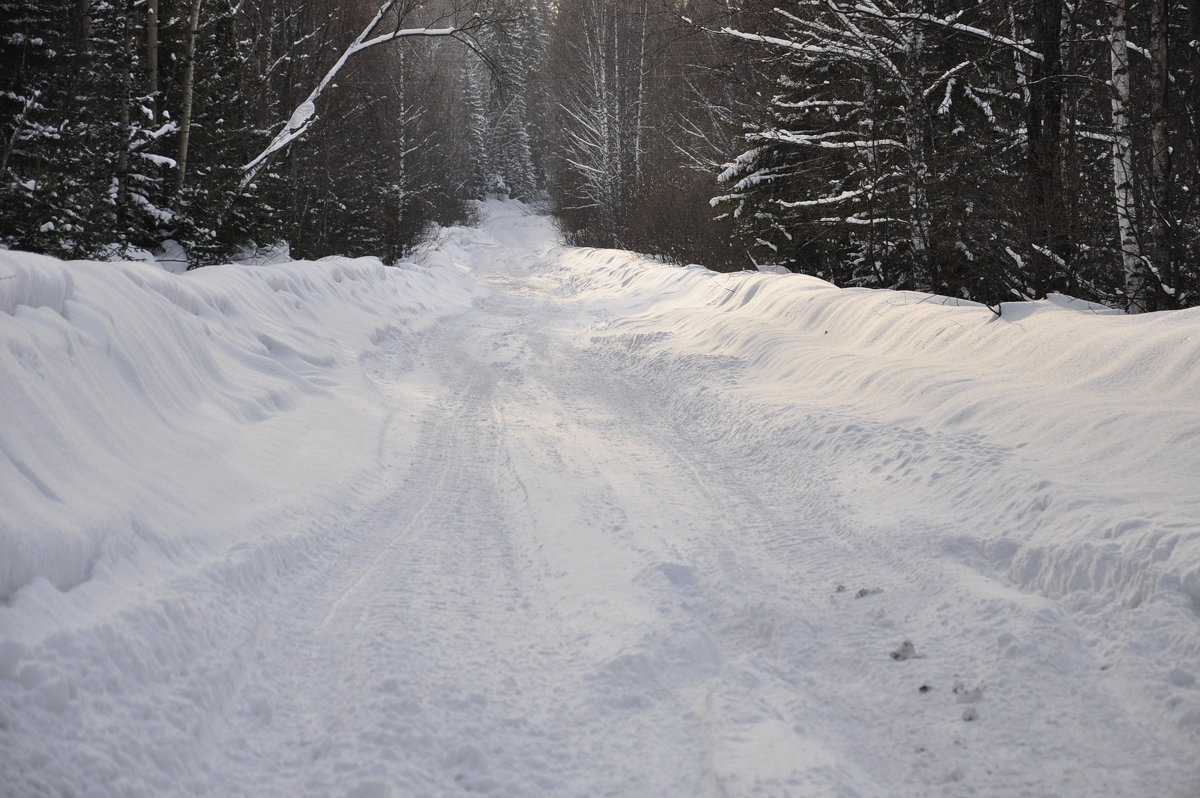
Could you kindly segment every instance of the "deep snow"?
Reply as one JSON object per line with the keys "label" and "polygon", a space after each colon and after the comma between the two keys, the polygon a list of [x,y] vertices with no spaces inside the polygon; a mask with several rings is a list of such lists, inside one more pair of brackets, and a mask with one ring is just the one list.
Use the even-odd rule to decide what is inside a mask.
{"label": "deep snow", "polygon": [[70,263],[0,251],[0,796],[156,796],[660,795],[897,796],[1196,796],[1200,784],[1200,310],[1122,317],[1062,299],[990,310],[920,294],[836,289],[810,277],[672,268],[619,251],[559,248],[551,224],[514,203],[488,203],[480,229],[451,229],[415,263],[388,269],[369,259],[210,268],[177,276],[147,264]]}

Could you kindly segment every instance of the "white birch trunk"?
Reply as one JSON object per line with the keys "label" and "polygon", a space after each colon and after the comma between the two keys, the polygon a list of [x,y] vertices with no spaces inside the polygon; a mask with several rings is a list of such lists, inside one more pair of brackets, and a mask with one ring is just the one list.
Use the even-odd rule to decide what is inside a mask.
{"label": "white birch trunk", "polygon": [[1130,77],[1126,20],[1127,0],[1112,0],[1113,11],[1110,42],[1112,81],[1112,160],[1118,233],[1129,313],[1141,313],[1148,309],[1148,284],[1146,270],[1137,236],[1136,204],[1132,149],[1132,134],[1129,110],[1130,96]]}
{"label": "white birch trunk", "polygon": [[195,48],[202,0],[194,0],[190,11],[185,50],[186,65],[184,78],[177,165],[176,197],[180,196],[185,184],[190,138],[194,91],[195,59]]}

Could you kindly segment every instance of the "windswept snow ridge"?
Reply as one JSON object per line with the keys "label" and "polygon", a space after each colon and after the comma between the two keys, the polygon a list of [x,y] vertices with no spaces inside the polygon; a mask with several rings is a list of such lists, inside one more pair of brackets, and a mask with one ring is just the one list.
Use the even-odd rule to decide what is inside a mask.
{"label": "windswept snow ridge", "polygon": [[1063,298],[990,310],[920,294],[838,289],[809,277],[672,268],[620,251],[560,248],[551,224],[515,203],[489,203],[480,229],[451,229],[415,263],[389,269],[371,260],[214,267],[175,276],[145,264],[70,263],[0,252],[0,794],[10,796],[560,796],[1196,796],[1200,782],[1200,311],[1120,317]]}

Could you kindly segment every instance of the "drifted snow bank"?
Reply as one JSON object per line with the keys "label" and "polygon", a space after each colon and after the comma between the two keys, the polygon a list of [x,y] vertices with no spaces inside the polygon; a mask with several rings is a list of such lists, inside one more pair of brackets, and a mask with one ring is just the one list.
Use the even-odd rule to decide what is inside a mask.
{"label": "drifted snow bank", "polygon": [[[1089,622],[1103,666],[1122,665],[1179,725],[1200,741],[1200,701],[1180,667],[1200,661],[1200,309],[1130,317],[1057,296],[1038,303],[1006,303],[1001,317],[980,305],[910,292],[839,289],[814,277],[752,273],[720,275],[696,267],[676,269],[612,250],[583,250],[571,256],[563,277],[584,299],[609,309],[614,319],[593,343],[649,381],[663,380],[665,409],[733,449],[786,470],[795,458],[820,458],[840,475],[839,497],[868,529],[905,541],[914,556],[945,557],[1028,591],[1048,595]],[[694,388],[674,397],[664,389],[682,383]]]}
{"label": "drifted snow bank", "polygon": [[470,305],[471,297],[460,272],[436,273],[421,267],[386,268],[375,259],[337,259],[270,266],[216,266],[177,276],[145,263],[69,263],[29,254],[0,252],[0,577],[0,603],[20,601],[23,593],[53,595],[94,579],[113,584],[171,572],[167,566],[225,552],[258,529],[257,520],[295,511],[295,504],[370,471],[384,412],[357,363],[361,355],[391,333],[420,330],[441,315]]}
{"label": "drifted snow bank", "polygon": [[177,276],[148,263],[68,263],[28,254],[0,252],[0,796],[200,794],[207,785],[184,777],[222,723],[265,626],[278,622],[269,600],[282,580],[309,564],[331,568],[328,551],[356,538],[355,515],[388,487],[381,440],[397,423],[395,398],[382,396],[374,375],[380,364],[404,356],[443,319],[471,308],[480,294],[463,270],[443,260],[390,268],[373,259],[214,266]]}
{"label": "drifted snow bank", "polygon": [[[455,230],[418,265],[388,270],[370,260],[211,268],[176,277],[139,264],[75,264],[0,253],[0,795],[156,796],[253,792],[230,774],[247,773],[282,790],[313,773],[357,796],[388,792],[376,774],[423,756],[440,772],[435,743],[446,742],[446,772],[514,756],[479,741],[503,741],[521,692],[490,702],[492,724],[449,671],[481,655],[454,632],[487,624],[470,607],[435,594],[453,581],[426,578],[412,607],[371,620],[340,603],[366,578],[351,570],[406,534],[394,518],[420,518],[428,500],[458,502],[461,475],[487,479],[493,460],[444,451],[449,444],[477,446],[470,419],[429,436],[429,425],[471,404],[445,400],[472,380],[496,379],[509,397],[533,399],[506,442],[533,475],[565,474],[539,487],[564,513],[547,512],[544,585],[577,604],[581,585],[613,584],[614,601],[647,611],[662,628],[612,660],[622,706],[654,691],[647,713],[696,706],[744,737],[700,741],[723,772],[768,781],[799,757],[830,773],[819,782],[870,795],[934,775],[859,764],[920,762],[900,754],[932,739],[963,750],[945,763],[943,795],[980,791],[952,763],[1006,772],[1065,717],[1061,745],[1031,760],[1011,789],[1037,795],[1048,771],[1087,767],[1126,739],[1098,719],[1116,718],[1150,750],[1163,749],[1164,785],[1175,785],[1200,748],[1198,553],[1200,422],[1196,311],[1132,318],[1100,316],[1067,300],[1007,307],[1001,320],[980,306],[943,307],[927,295],[843,290],[797,275],[729,275],[667,267],[622,252],[560,249],[515,217],[484,236]],[[638,376],[662,402],[661,415],[629,428],[695,447],[691,459],[729,452],[730,468],[711,469],[792,493],[786,513],[813,498],[840,510],[796,518],[796,549],[844,547],[837,573],[798,555],[779,571],[837,610],[813,620],[805,602],[764,605],[762,592],[691,566],[688,552],[666,554],[651,532],[644,561],[667,601],[639,605],[643,582],[613,582],[624,566],[596,530],[584,476],[535,448],[548,442],[619,475],[622,450],[605,451],[601,424],[572,424],[538,372],[587,366],[581,386],[601,385],[611,363],[614,392]],[[468,600],[507,602],[511,589],[472,535],[447,548],[435,535],[415,575],[461,558]],[[558,325],[546,346],[460,352],[439,370],[425,365],[448,340],[437,319],[488,304],[443,325],[470,341],[519,341],[533,324]],[[916,647],[905,700],[863,680],[905,635]],[[679,493],[627,490],[632,525],[678,525]],[[954,706],[954,721],[904,736],[933,713],[911,715],[919,675]],[[462,330],[521,308],[489,286],[537,296],[529,315],[474,339]],[[911,590],[859,580],[854,559],[901,561],[863,572],[937,581]],[[446,670],[402,672],[411,704],[371,664],[402,669],[433,651]],[[396,478],[446,458],[441,495],[397,490],[433,484]],[[753,534],[732,509],[712,522],[731,550]],[[704,635],[763,638],[726,663]],[[509,478],[463,500],[486,528],[487,496],[517,484]],[[602,642],[614,627],[589,611],[569,624]],[[524,736],[552,740],[572,715],[554,712]],[[1113,762],[1118,787],[1149,782],[1157,763],[1132,771]],[[582,775],[625,766],[588,745]],[[535,622],[504,651],[555,642]],[[564,680],[551,706],[592,707]],[[619,712],[607,720],[632,735],[612,751],[647,743]],[[828,635],[832,623],[869,623],[871,634]],[[841,580],[860,620],[847,622],[834,585]],[[700,476],[674,465],[651,488]],[[888,619],[854,596],[857,587],[887,603]],[[1071,745],[1108,738],[1086,757],[1072,757]],[[338,640],[353,644],[321,656],[312,645]],[[369,650],[362,668],[327,667]],[[464,793],[496,782],[455,780]],[[894,738],[890,753],[862,743]],[[342,691],[347,673],[368,677]],[[446,384],[447,373],[482,369]],[[524,654],[496,668],[523,668]],[[747,678],[726,686],[716,672]],[[992,704],[973,705],[985,685]],[[537,353],[538,370],[517,365]],[[455,475],[453,462],[479,465]],[[1102,784],[1102,774],[1069,783]]]}

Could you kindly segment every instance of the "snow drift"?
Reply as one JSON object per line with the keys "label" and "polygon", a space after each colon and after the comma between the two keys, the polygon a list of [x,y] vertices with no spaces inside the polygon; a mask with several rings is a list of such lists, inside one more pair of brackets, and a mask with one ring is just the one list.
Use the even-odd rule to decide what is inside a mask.
{"label": "snow drift", "polygon": [[926,294],[839,289],[810,277],[669,267],[626,252],[557,247],[549,224],[515,205],[493,203],[480,230],[450,229],[418,263],[388,269],[371,259],[212,267],[178,276],[144,263],[71,263],[0,252],[0,793],[122,795],[360,795],[501,793],[555,795],[615,792],[690,795],[711,787],[734,794],[1001,795],[1195,794],[1200,718],[1200,310],[1127,317],[1061,297],[991,310]]}
{"label": "snow drift", "polygon": [[673,268],[616,250],[577,251],[561,277],[584,299],[607,309],[611,319],[592,338],[615,366],[661,386],[665,411],[747,458],[788,474],[806,459],[818,458],[841,475],[837,499],[857,516],[864,541],[885,537],[912,555],[957,562],[969,581],[976,572],[1053,601],[1087,621],[1098,662],[1122,662],[1130,679],[1195,745],[1200,739],[1200,701],[1178,666],[1200,658],[1200,309],[1128,317],[1058,296],[1040,302],[1005,304],[1000,316],[977,304],[912,292],[842,289],[808,276],[746,273],[722,276],[698,267]]}
{"label": "snow drift", "polygon": [[[868,472],[847,474],[848,481],[878,482],[888,502],[937,502],[988,529],[976,542],[1022,586],[1057,593],[1091,590],[1134,606],[1165,587],[1200,605],[1200,392],[1200,309],[1133,317],[1102,312],[1060,296],[1039,302],[1005,304],[1000,316],[978,304],[911,292],[838,289],[820,279],[799,275],[719,275],[699,268],[675,269],[618,252],[598,250],[579,258],[588,265],[570,279],[584,295],[637,297],[626,309],[638,314],[614,322],[604,336],[616,341],[651,373],[681,359],[700,358],[735,370],[758,406],[727,414],[733,426],[768,423],[786,406],[836,407],[858,417],[910,428],[925,440],[888,452],[878,452],[865,425],[836,422],[803,432],[811,448],[831,447],[858,455]],[[998,485],[981,472],[967,472],[969,454],[983,447],[993,460],[1017,460],[1017,475]]]}
{"label": "snow drift", "polygon": [[[43,257],[0,252],[0,398],[5,419],[0,430],[0,600],[11,601],[19,589],[40,579],[66,591],[104,569],[127,567],[141,557],[187,559],[237,544],[213,518],[214,507],[255,505],[264,515],[287,510],[281,498],[255,491],[256,476],[267,469],[301,494],[320,494],[323,484],[348,479],[372,467],[369,459],[340,456],[368,445],[383,420],[378,403],[372,404],[357,360],[390,332],[424,327],[441,314],[470,304],[467,289],[452,271],[436,275],[420,267],[387,268],[377,261],[340,259],[262,267],[216,266],[177,276],[143,263],[66,263]],[[292,470],[279,475],[280,462]],[[334,462],[349,469],[337,474]]]}

